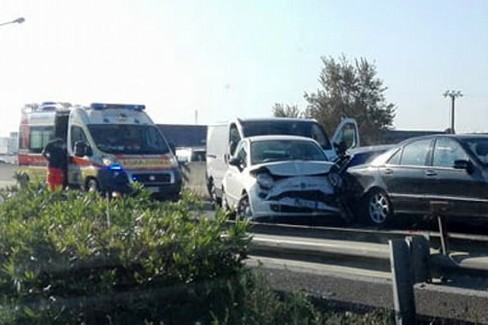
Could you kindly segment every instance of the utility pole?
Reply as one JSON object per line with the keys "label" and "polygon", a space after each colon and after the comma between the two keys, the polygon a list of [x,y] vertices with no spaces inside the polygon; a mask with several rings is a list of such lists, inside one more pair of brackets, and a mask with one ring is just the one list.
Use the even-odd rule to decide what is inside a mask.
{"label": "utility pole", "polygon": [[455,102],[456,98],[461,97],[464,95],[458,90],[448,90],[444,92],[443,96],[447,98],[448,96],[451,100],[451,122],[450,133],[454,134],[455,132],[455,127],[454,129],[455,123]]}

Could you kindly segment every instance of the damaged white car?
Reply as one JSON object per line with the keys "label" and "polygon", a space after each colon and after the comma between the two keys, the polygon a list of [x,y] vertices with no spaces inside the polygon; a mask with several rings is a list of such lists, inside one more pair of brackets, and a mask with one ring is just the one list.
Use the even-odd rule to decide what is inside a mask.
{"label": "damaged white car", "polygon": [[276,136],[258,136],[241,139],[234,154],[229,160],[229,167],[223,179],[223,207],[235,213],[242,218],[258,219],[279,216],[339,215],[341,211],[339,202],[336,193],[336,189],[341,186],[342,180],[333,163],[329,161],[319,144],[313,139],[297,136],[274,135]]}

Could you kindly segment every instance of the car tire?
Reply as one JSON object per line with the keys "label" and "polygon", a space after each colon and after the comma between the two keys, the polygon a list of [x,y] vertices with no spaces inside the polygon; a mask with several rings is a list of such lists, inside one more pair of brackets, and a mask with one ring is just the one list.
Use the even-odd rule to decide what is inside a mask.
{"label": "car tire", "polygon": [[208,184],[210,198],[215,207],[222,207],[222,198],[219,198],[217,194],[217,191],[214,185],[213,181],[210,181],[209,186]]}
{"label": "car tire", "polygon": [[249,196],[245,193],[240,199],[237,205],[236,213],[236,217],[240,218],[241,219],[249,219],[253,217],[253,212],[250,203]]}
{"label": "car tire", "polygon": [[363,213],[367,223],[371,225],[380,226],[385,226],[392,223],[393,215],[393,207],[390,199],[386,192],[382,190],[377,189],[372,191],[367,194],[363,203]]}

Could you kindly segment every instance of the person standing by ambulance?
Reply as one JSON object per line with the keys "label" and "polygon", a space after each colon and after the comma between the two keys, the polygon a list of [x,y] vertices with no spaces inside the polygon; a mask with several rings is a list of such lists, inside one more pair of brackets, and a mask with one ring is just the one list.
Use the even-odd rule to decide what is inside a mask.
{"label": "person standing by ambulance", "polygon": [[66,183],[65,177],[67,169],[67,154],[66,143],[60,138],[56,138],[47,143],[47,144],[42,152],[43,157],[48,160],[48,166],[47,181],[49,189],[53,190],[60,187],[62,188]]}

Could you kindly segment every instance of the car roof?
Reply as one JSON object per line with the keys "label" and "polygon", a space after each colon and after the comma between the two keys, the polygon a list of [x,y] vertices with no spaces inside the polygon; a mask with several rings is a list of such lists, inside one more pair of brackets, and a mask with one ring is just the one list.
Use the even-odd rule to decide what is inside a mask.
{"label": "car roof", "polygon": [[307,141],[317,143],[314,139],[307,137],[292,135],[261,135],[257,136],[253,136],[244,139],[248,139],[248,141],[253,142],[263,141],[278,140],[285,140],[294,141],[292,140],[299,141]]}
{"label": "car roof", "polygon": [[405,140],[397,144],[395,147],[399,147],[412,142],[414,141],[426,139],[432,139],[436,138],[443,137],[458,139],[464,139],[483,138],[487,138],[488,140],[488,134],[464,133],[466,134],[455,134],[441,133],[439,134],[425,135],[423,136],[413,137]]}
{"label": "car roof", "polygon": [[316,122],[316,120],[314,119],[306,118],[302,118],[282,117],[269,117],[267,118],[239,118],[236,120],[243,122],[274,122],[278,121],[287,122]]}
{"label": "car roof", "polygon": [[265,123],[269,122],[278,123],[289,123],[293,122],[298,123],[318,123],[317,119],[309,118],[303,118],[281,117],[269,117],[267,118],[236,118],[235,120],[227,121],[220,121],[216,123],[210,124],[210,126],[222,126],[227,125],[231,123],[237,122],[241,124],[252,123],[256,122],[257,123]]}

